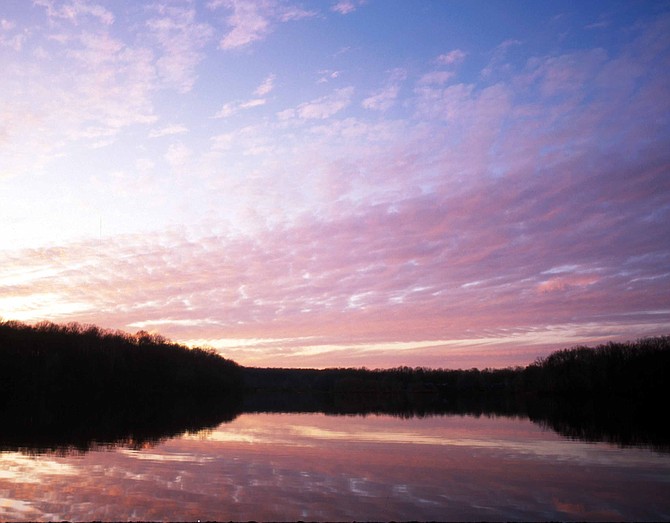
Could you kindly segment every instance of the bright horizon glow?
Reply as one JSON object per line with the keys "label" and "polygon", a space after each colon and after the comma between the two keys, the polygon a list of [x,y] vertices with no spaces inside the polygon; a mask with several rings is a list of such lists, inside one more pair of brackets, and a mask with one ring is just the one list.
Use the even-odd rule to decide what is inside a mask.
{"label": "bright horizon glow", "polygon": [[253,0],[35,0],[2,4],[0,20],[0,319],[87,323],[124,331],[148,330],[185,344],[210,346],[243,365],[306,367],[367,366],[496,367],[527,364],[557,348],[670,333],[670,13],[666,3],[611,1],[589,3],[367,0],[335,1]]}

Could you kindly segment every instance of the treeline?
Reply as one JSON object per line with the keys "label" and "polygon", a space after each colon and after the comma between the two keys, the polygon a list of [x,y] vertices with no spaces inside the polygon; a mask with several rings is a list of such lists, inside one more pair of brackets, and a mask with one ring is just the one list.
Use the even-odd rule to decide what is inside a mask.
{"label": "treeline", "polygon": [[582,347],[560,350],[525,367],[497,369],[475,369],[461,370],[400,367],[381,370],[335,368],[322,370],[304,369],[243,368],[246,389],[253,391],[314,392],[332,394],[375,394],[390,397],[401,395],[436,395],[447,399],[462,398],[500,398],[505,396],[574,397],[613,397],[640,399],[661,397],[665,390],[665,378],[670,370],[670,336],[639,339],[635,342],[617,343],[612,342],[593,348]]}
{"label": "treeline", "polygon": [[634,342],[615,343],[611,342],[594,348],[578,347],[556,351],[523,369],[521,385],[522,389],[540,394],[567,397],[610,397],[614,396],[636,400],[654,400],[667,396],[667,386],[666,381],[670,371],[670,336],[642,338]]}
{"label": "treeline", "polygon": [[380,370],[361,368],[299,369],[242,367],[210,350],[186,347],[172,342],[161,336],[142,331],[132,334],[73,323],[62,325],[46,322],[31,325],[6,320],[0,323],[0,409],[30,403],[46,406],[70,400],[93,405],[108,403],[124,405],[137,400],[177,398],[212,399],[243,392],[269,393],[280,392],[329,394],[339,396],[368,394],[388,399],[401,396],[453,398],[500,398],[512,396],[569,397],[619,397],[631,399],[657,398],[665,393],[665,379],[670,369],[670,336],[642,338],[636,342],[608,343],[594,348],[578,347],[557,351],[525,367],[463,370],[400,367]]}
{"label": "treeline", "polygon": [[150,405],[181,402],[186,399],[200,401],[219,399],[242,389],[242,376],[240,366],[210,350],[192,349],[172,342],[158,335],[140,332],[135,335],[72,323],[65,325],[44,322],[32,326],[17,322],[0,322],[0,411],[25,411],[27,416],[36,411],[50,412],[66,408],[122,411],[141,408],[143,403],[150,412]]}
{"label": "treeline", "polygon": [[139,445],[231,420],[243,412],[323,412],[329,414],[385,414],[404,417],[439,415],[497,415],[526,417],[569,437],[648,446],[668,452],[670,436],[658,409],[659,401],[667,396],[665,381],[670,372],[670,337],[664,336],[623,343],[610,343],[593,348],[579,347],[557,351],[523,368],[457,370],[401,367],[381,370],[341,368],[319,370],[242,367],[210,350],[191,349],[145,331],[132,334],[72,323],[64,326],[46,322],[31,326],[17,322],[0,322],[0,419],[0,449],[25,449],[38,452],[47,449],[87,449],[106,444]]}
{"label": "treeline", "polygon": [[382,370],[354,369],[293,369],[243,368],[246,391],[243,412],[322,412],[335,415],[372,413],[408,417],[439,415],[461,415],[523,417],[568,437],[589,441],[605,441],[624,446],[645,446],[661,452],[670,452],[670,432],[659,408],[667,394],[666,380],[670,373],[670,336],[661,336],[623,343],[609,343],[592,348],[576,347],[557,351],[525,367],[498,369],[474,369],[461,370],[400,367]]}

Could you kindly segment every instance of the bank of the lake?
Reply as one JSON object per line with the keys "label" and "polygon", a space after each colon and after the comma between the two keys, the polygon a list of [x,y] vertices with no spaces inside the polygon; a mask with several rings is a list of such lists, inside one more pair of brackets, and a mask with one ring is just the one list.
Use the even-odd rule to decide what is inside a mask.
{"label": "bank of the lake", "polygon": [[610,343],[594,348],[579,347],[558,351],[527,366],[519,368],[451,370],[401,367],[381,370],[357,369],[283,369],[242,367],[210,350],[186,348],[159,336],[141,332],[135,335],[106,331],[93,326],[42,324],[31,326],[15,322],[0,323],[0,412],[6,422],[0,432],[0,447],[7,449],[25,449],[34,453],[46,449],[88,449],[103,445],[123,444],[137,446],[212,427],[248,412],[307,412],[340,415],[382,414],[407,418],[448,415],[481,415],[525,418],[568,437],[591,441],[607,441],[622,445],[642,445],[666,452],[670,446],[670,433],[658,412],[658,398],[664,397],[664,380],[670,370],[670,337],[648,338],[628,343]]}

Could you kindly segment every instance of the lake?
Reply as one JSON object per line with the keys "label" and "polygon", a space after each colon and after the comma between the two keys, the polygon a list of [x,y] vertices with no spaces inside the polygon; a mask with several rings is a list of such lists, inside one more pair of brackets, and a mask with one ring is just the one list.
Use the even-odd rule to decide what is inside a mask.
{"label": "lake", "polygon": [[523,417],[447,415],[405,418],[387,415],[327,415],[320,413],[245,413],[214,427],[154,442],[133,444],[131,440],[86,451],[61,449],[49,450],[5,446],[0,455],[0,520],[324,520],[670,520],[670,454],[651,449],[569,439]]}

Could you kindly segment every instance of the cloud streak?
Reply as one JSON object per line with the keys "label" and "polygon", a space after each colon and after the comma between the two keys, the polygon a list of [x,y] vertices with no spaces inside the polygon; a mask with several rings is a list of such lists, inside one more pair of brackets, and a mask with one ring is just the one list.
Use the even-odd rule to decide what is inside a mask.
{"label": "cloud streak", "polygon": [[[299,19],[318,25],[331,16],[343,23],[365,16],[373,4],[339,2],[318,16],[284,2],[213,1],[205,5],[146,5],[130,36],[122,34],[123,10],[108,13],[90,2],[59,3],[37,1],[47,31],[40,36],[11,20],[2,20],[0,41],[27,34],[20,48],[7,44],[3,53],[27,53],[28,60],[10,59],[0,84],[8,102],[0,107],[0,182],[11,197],[0,202],[0,219],[7,227],[0,249],[0,314],[8,318],[89,322],[112,328],[156,330],[181,342],[210,344],[244,364],[313,366],[366,365],[496,366],[527,363],[551,347],[663,333],[670,327],[669,167],[670,105],[670,17],[643,18],[629,24],[619,46],[590,45],[530,52],[520,37],[492,42],[484,52],[459,44],[433,46],[418,60],[380,66],[367,62],[346,62],[361,49],[336,54],[347,41],[332,42],[323,54],[331,61],[281,68],[277,61],[286,49],[268,51],[262,43],[285,22]],[[248,75],[254,56],[264,65]]]}
{"label": "cloud streak", "polygon": [[227,13],[226,21],[230,29],[220,40],[220,49],[229,50],[244,47],[268,37],[276,24],[315,16],[315,12],[309,11],[274,0],[213,0],[208,4],[210,9],[214,10],[225,9]]}

